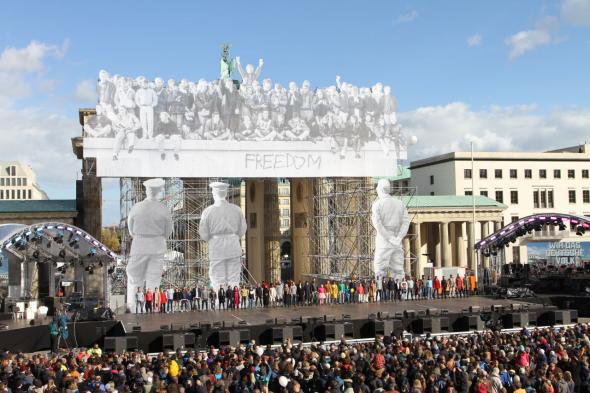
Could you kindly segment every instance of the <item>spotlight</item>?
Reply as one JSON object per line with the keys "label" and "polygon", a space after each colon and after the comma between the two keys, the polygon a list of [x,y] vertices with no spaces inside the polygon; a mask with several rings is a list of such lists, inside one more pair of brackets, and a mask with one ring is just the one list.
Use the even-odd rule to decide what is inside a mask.
{"label": "spotlight", "polygon": [[57,265],[57,261],[54,260],[53,262],[53,266],[56,267],[57,267],[58,263]]}
{"label": "spotlight", "polygon": [[115,272],[115,268],[113,267],[109,267],[107,271],[108,274],[113,274]]}
{"label": "spotlight", "polygon": [[66,252],[63,248],[61,251],[60,249],[59,256],[61,258],[65,258],[66,256]]}
{"label": "spotlight", "polygon": [[90,249],[90,251],[87,255],[87,257],[91,257],[95,256],[97,252],[96,247],[95,249],[94,247]]}
{"label": "spotlight", "polygon": [[99,261],[99,267],[103,267],[103,262],[101,261]]}
{"label": "spotlight", "polygon": [[58,244],[63,244],[63,237],[64,237],[63,233],[59,233],[52,239]]}
{"label": "spotlight", "polygon": [[585,227],[584,229],[583,225],[578,225],[576,228],[576,235],[580,236],[584,235],[585,231]]}
{"label": "spotlight", "polygon": [[32,255],[34,257],[32,258],[38,259],[39,257],[39,251],[37,250],[35,250]]}
{"label": "spotlight", "polygon": [[493,256],[497,256],[498,253],[496,248],[493,248],[491,251],[491,255]]}
{"label": "spotlight", "polygon": [[51,240],[50,242],[49,240],[46,246],[48,249],[51,248],[52,244]]}
{"label": "spotlight", "polygon": [[562,231],[567,229],[566,225],[561,221],[557,224],[559,225],[559,230],[561,230]]}
{"label": "spotlight", "polygon": [[74,235],[73,231],[72,233],[71,231],[68,238],[68,242],[71,242]]}

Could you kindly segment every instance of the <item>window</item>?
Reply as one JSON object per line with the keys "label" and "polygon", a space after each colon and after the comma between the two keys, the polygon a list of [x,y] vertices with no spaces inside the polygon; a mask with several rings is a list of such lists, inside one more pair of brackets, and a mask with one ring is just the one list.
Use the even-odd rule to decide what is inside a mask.
{"label": "window", "polygon": [[576,203],[576,191],[574,190],[568,190],[568,197],[569,203]]}
{"label": "window", "polygon": [[22,178],[22,185],[26,187],[27,185],[27,178]]}
{"label": "window", "polygon": [[540,207],[543,208],[547,208],[547,197],[545,189],[540,192]]}
{"label": "window", "polygon": [[555,169],[554,172],[554,178],[558,179],[561,178],[561,170],[559,169]]}
{"label": "window", "polygon": [[547,171],[544,169],[540,169],[539,172],[539,178],[544,179],[548,178],[547,177]]}
{"label": "window", "polygon": [[432,175],[430,175],[430,185],[433,185],[434,183],[434,176]]}
{"label": "window", "polygon": [[582,178],[588,179],[589,177],[589,170],[587,169],[583,169],[582,172]]}
{"label": "window", "polygon": [[496,190],[495,193],[495,198],[497,202],[502,203],[503,203],[503,191],[501,190]]}
{"label": "window", "polygon": [[10,169],[10,175],[12,176],[16,176],[16,166],[11,166]]}
{"label": "window", "polygon": [[486,190],[481,190],[480,193],[481,197],[482,196],[488,197],[488,191]]}
{"label": "window", "polygon": [[9,199],[15,199],[15,190],[13,190],[15,189],[11,190],[11,198]]}
{"label": "window", "polygon": [[17,180],[17,186],[21,186],[22,184],[22,180],[23,179],[19,178]]}
{"label": "window", "polygon": [[571,169],[569,169],[568,172],[568,178],[573,179],[575,178],[575,170]]}
{"label": "window", "polygon": [[515,179],[517,178],[517,169],[510,169],[510,178]]}
{"label": "window", "polygon": [[494,173],[496,179],[501,179],[502,177],[502,169],[496,169],[495,168]]}
{"label": "window", "polygon": [[4,178],[0,178],[0,186],[4,186],[5,185],[4,182]]}
{"label": "window", "polygon": [[285,198],[284,199],[280,199],[280,204],[283,205],[289,205],[289,200]]}
{"label": "window", "polygon": [[27,190],[25,189],[23,189],[22,192],[23,199],[28,199],[27,196]]}
{"label": "window", "polygon": [[516,190],[511,190],[510,193],[510,200],[511,204],[518,204],[518,191]]}
{"label": "window", "polygon": [[485,169],[480,169],[479,172],[479,177],[482,178],[487,178],[487,170]]}
{"label": "window", "polygon": [[284,217],[288,217],[290,214],[290,210],[288,209],[282,209],[281,214]]}
{"label": "window", "polygon": [[290,195],[290,189],[286,187],[281,187],[279,190],[279,195],[287,196]]}
{"label": "window", "polygon": [[532,178],[532,170],[530,169],[525,169],[525,178],[530,178],[528,179]]}
{"label": "window", "polygon": [[0,190],[0,200],[3,199],[4,199],[4,190]]}
{"label": "window", "polygon": [[471,190],[465,190],[465,195],[467,196],[471,196],[473,194]]}
{"label": "window", "polygon": [[583,199],[583,203],[590,203],[590,190],[583,190],[582,193]]}
{"label": "window", "polygon": [[21,197],[21,191],[19,188],[17,191],[17,199],[19,199],[20,201]]}
{"label": "window", "polygon": [[436,194],[434,192],[430,192],[430,196],[434,196]]}
{"label": "window", "polygon": [[547,195],[548,204],[548,208],[553,208],[554,206],[554,199],[553,190],[548,190]]}
{"label": "window", "polygon": [[284,227],[288,227],[289,225],[289,220],[287,219],[283,219],[282,222],[282,226]]}
{"label": "window", "polygon": [[519,219],[519,217],[517,216],[511,216],[511,223],[514,223],[518,221]]}
{"label": "window", "polygon": [[11,184],[12,186],[16,186],[16,178],[12,178],[11,180]]}
{"label": "window", "polygon": [[29,188],[28,193],[28,199],[32,199],[31,194],[32,196],[32,192]]}
{"label": "window", "polygon": [[471,179],[472,177],[472,170],[470,169],[464,169],[464,178],[467,179]]}
{"label": "window", "polygon": [[539,191],[537,190],[536,189],[533,193],[533,202],[534,208],[539,208]]}

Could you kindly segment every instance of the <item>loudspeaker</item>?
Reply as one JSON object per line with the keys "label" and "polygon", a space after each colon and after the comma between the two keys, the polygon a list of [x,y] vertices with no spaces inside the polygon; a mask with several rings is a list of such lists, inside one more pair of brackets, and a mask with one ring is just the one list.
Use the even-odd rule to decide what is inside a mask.
{"label": "loudspeaker", "polygon": [[448,331],[449,327],[449,317],[426,317],[428,318],[423,318],[412,321],[412,333],[419,334],[432,333],[430,334],[440,333],[443,331]]}
{"label": "loudspeaker", "polygon": [[578,315],[577,310],[551,310],[540,313],[537,318],[537,325],[542,326],[559,325],[566,324],[577,323],[578,319]]}
{"label": "loudspeaker", "polygon": [[506,329],[517,328],[523,328],[529,326],[529,316],[528,312],[515,312],[511,313],[505,314],[501,316],[502,327]]}
{"label": "loudspeaker", "polygon": [[195,333],[185,333],[183,334],[166,334],[162,335],[162,350],[169,349],[175,350],[180,348],[189,347],[194,347],[195,343]]}
{"label": "loudspeaker", "polygon": [[185,330],[185,326],[182,324],[171,324],[170,329],[173,331],[181,331]]}
{"label": "loudspeaker", "polygon": [[477,315],[461,315],[454,321],[452,330],[455,332],[480,331],[485,329],[485,325],[483,320]]}
{"label": "loudspeaker", "polygon": [[473,313],[477,314],[481,312],[481,308],[478,306],[470,306],[469,308],[469,312],[472,313]]}
{"label": "loudspeaker", "polygon": [[322,341],[333,341],[340,340],[340,338],[344,336],[349,338],[353,337],[354,332],[353,329],[353,324],[350,322],[344,322],[342,323],[326,323],[317,327],[320,329],[316,329],[315,337]]}
{"label": "loudspeaker", "polygon": [[139,348],[139,339],[135,336],[130,336],[126,337],[104,337],[104,348],[105,352],[110,352],[121,353],[127,350],[134,350]]}
{"label": "loudspeaker", "polygon": [[240,332],[236,330],[220,330],[219,333],[218,347],[219,346],[237,345],[240,341]]}
{"label": "loudspeaker", "polygon": [[290,339],[293,342],[302,342],[303,340],[303,330],[301,326],[297,325],[293,326],[284,326],[282,329],[282,340]]}
{"label": "loudspeaker", "polygon": [[400,320],[386,319],[388,320],[372,320],[368,321],[366,325],[361,329],[361,338],[373,338],[378,335],[383,337],[387,336],[396,335],[396,332],[401,329],[402,324]]}

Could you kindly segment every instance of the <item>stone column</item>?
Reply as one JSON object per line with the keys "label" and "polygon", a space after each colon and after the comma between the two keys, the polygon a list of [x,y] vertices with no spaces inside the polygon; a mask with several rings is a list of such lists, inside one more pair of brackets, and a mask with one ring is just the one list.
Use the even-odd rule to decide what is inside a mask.
{"label": "stone column", "polygon": [[467,248],[465,242],[466,237],[465,234],[465,226],[463,222],[454,223],[456,227],[455,229],[457,253],[457,266],[462,267],[467,267]]}
{"label": "stone column", "polygon": [[415,235],[413,239],[413,247],[412,247],[414,254],[416,257],[416,270],[420,275],[423,268],[422,262],[421,247],[421,243],[420,222],[412,222],[412,230]]}
{"label": "stone column", "polygon": [[[483,221],[485,222],[481,222],[482,228],[482,234],[481,238],[483,239],[490,235],[489,230],[489,221]],[[483,254],[482,257],[482,266],[486,267],[489,266],[490,262],[490,258],[488,257],[483,257]]]}
{"label": "stone column", "polygon": [[451,250],[451,246],[449,240],[449,222],[441,222],[441,231],[442,253],[442,267],[451,267],[452,265]]}
{"label": "stone column", "polygon": [[494,232],[496,232],[500,230],[501,228],[501,221],[494,221]]}
{"label": "stone column", "polygon": [[467,223],[467,240],[468,238],[467,247],[467,255],[468,265],[470,269],[474,269],[476,262],[476,257],[474,257],[474,252],[475,234],[473,222],[469,221]]}
{"label": "stone column", "polygon": [[439,223],[434,223],[433,226],[435,227],[436,231],[436,239],[435,250],[434,267],[440,267],[441,265],[442,257],[442,253],[441,224]]}
{"label": "stone column", "polygon": [[405,237],[404,237],[402,242],[404,254],[404,272],[407,274],[412,274],[411,269],[411,249],[410,240],[408,236],[407,236]]}

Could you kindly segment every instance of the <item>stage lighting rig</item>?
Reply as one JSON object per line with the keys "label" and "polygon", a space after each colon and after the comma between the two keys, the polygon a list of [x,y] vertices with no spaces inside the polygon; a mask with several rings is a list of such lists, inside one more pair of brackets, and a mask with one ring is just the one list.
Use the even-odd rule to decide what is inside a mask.
{"label": "stage lighting rig", "polygon": [[63,244],[63,240],[64,236],[63,232],[59,232],[53,239],[57,244]]}
{"label": "stage lighting rig", "polygon": [[578,225],[576,228],[576,235],[581,236],[585,234],[585,229],[583,225]]}

